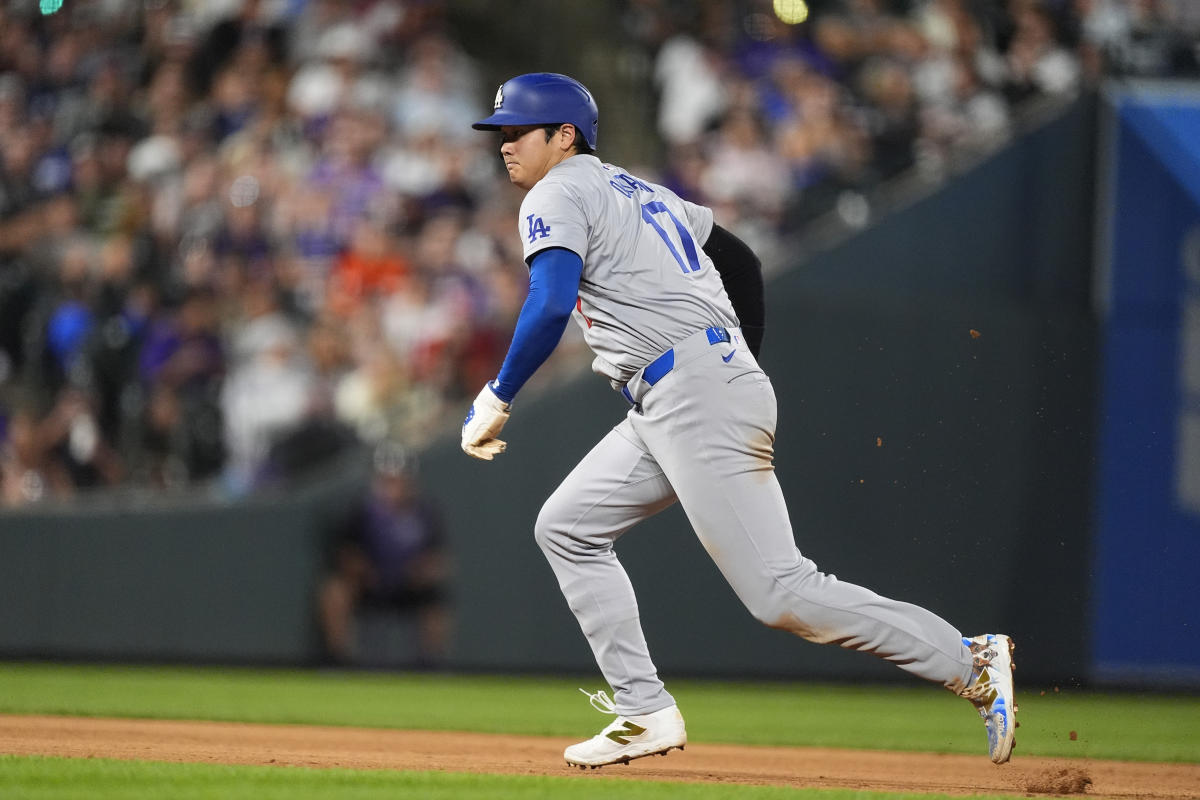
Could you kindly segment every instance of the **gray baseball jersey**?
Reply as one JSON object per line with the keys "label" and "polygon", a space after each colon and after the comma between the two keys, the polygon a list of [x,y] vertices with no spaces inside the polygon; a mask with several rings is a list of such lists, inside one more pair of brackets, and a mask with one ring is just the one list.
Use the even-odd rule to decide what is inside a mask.
{"label": "gray baseball jersey", "polygon": [[527,257],[547,247],[565,247],[583,258],[576,317],[597,357],[593,368],[619,386],[632,404],[627,416],[583,459],[543,505],[534,533],[609,685],[619,714],[650,714],[675,703],[658,676],[642,632],[633,588],[612,546],[631,526],[679,501],[699,539],[749,612],[762,622],[812,641],[866,651],[957,692],[970,682],[972,659],[959,631],[927,609],[889,599],[820,571],[798,551],[773,464],[776,400],[771,384],[742,340],[719,274],[700,248],[712,229],[712,212],[592,157],[575,155],[558,164],[528,192],[519,223]]}
{"label": "gray baseball jersey", "polygon": [[519,226],[527,262],[537,251],[560,246],[580,255],[584,263],[575,318],[596,358],[592,368],[618,385],[626,383],[634,372],[688,335],[711,326],[735,327],[739,324],[719,276],[702,247],[713,227],[712,210],[681,199],[667,188],[637,178],[588,154],[563,160],[527,193],[521,208]]}

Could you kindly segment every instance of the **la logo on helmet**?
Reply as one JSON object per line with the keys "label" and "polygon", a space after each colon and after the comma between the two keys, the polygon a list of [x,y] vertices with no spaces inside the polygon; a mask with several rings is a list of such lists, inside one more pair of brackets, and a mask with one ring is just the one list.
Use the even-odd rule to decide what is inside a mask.
{"label": "la logo on helmet", "polygon": [[504,99],[503,94],[503,84],[497,89],[494,101],[494,110],[501,108]]}

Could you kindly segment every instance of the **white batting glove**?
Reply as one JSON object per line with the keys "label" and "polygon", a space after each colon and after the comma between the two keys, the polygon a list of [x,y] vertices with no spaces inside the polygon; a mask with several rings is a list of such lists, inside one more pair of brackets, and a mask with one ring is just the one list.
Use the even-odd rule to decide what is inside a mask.
{"label": "white batting glove", "polygon": [[462,429],[462,448],[464,452],[475,458],[483,460],[493,460],[496,455],[506,450],[506,442],[496,438],[509,418],[511,406],[496,396],[489,382],[481,391],[474,401],[465,418]]}

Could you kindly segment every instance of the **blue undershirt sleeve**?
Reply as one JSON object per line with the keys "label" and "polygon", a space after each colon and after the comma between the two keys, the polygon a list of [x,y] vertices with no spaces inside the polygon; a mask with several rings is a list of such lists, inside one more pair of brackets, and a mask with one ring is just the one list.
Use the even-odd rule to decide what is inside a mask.
{"label": "blue undershirt sleeve", "polygon": [[504,402],[511,402],[520,389],[552,353],[562,336],[576,303],[583,264],[580,255],[562,248],[551,248],[537,253],[530,263],[530,280],[529,291],[517,321],[512,341],[497,378],[491,385],[493,392]]}

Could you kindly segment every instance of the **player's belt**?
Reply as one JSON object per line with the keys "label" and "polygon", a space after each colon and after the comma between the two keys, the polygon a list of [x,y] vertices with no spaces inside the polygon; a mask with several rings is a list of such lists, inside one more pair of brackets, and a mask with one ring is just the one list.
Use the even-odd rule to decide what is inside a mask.
{"label": "player's belt", "polygon": [[715,326],[688,337],[675,346],[667,350],[636,373],[621,390],[624,397],[633,405],[637,405],[648,390],[656,384],[675,367],[676,363],[682,364],[709,346],[722,343],[730,343],[733,337],[728,328]]}

